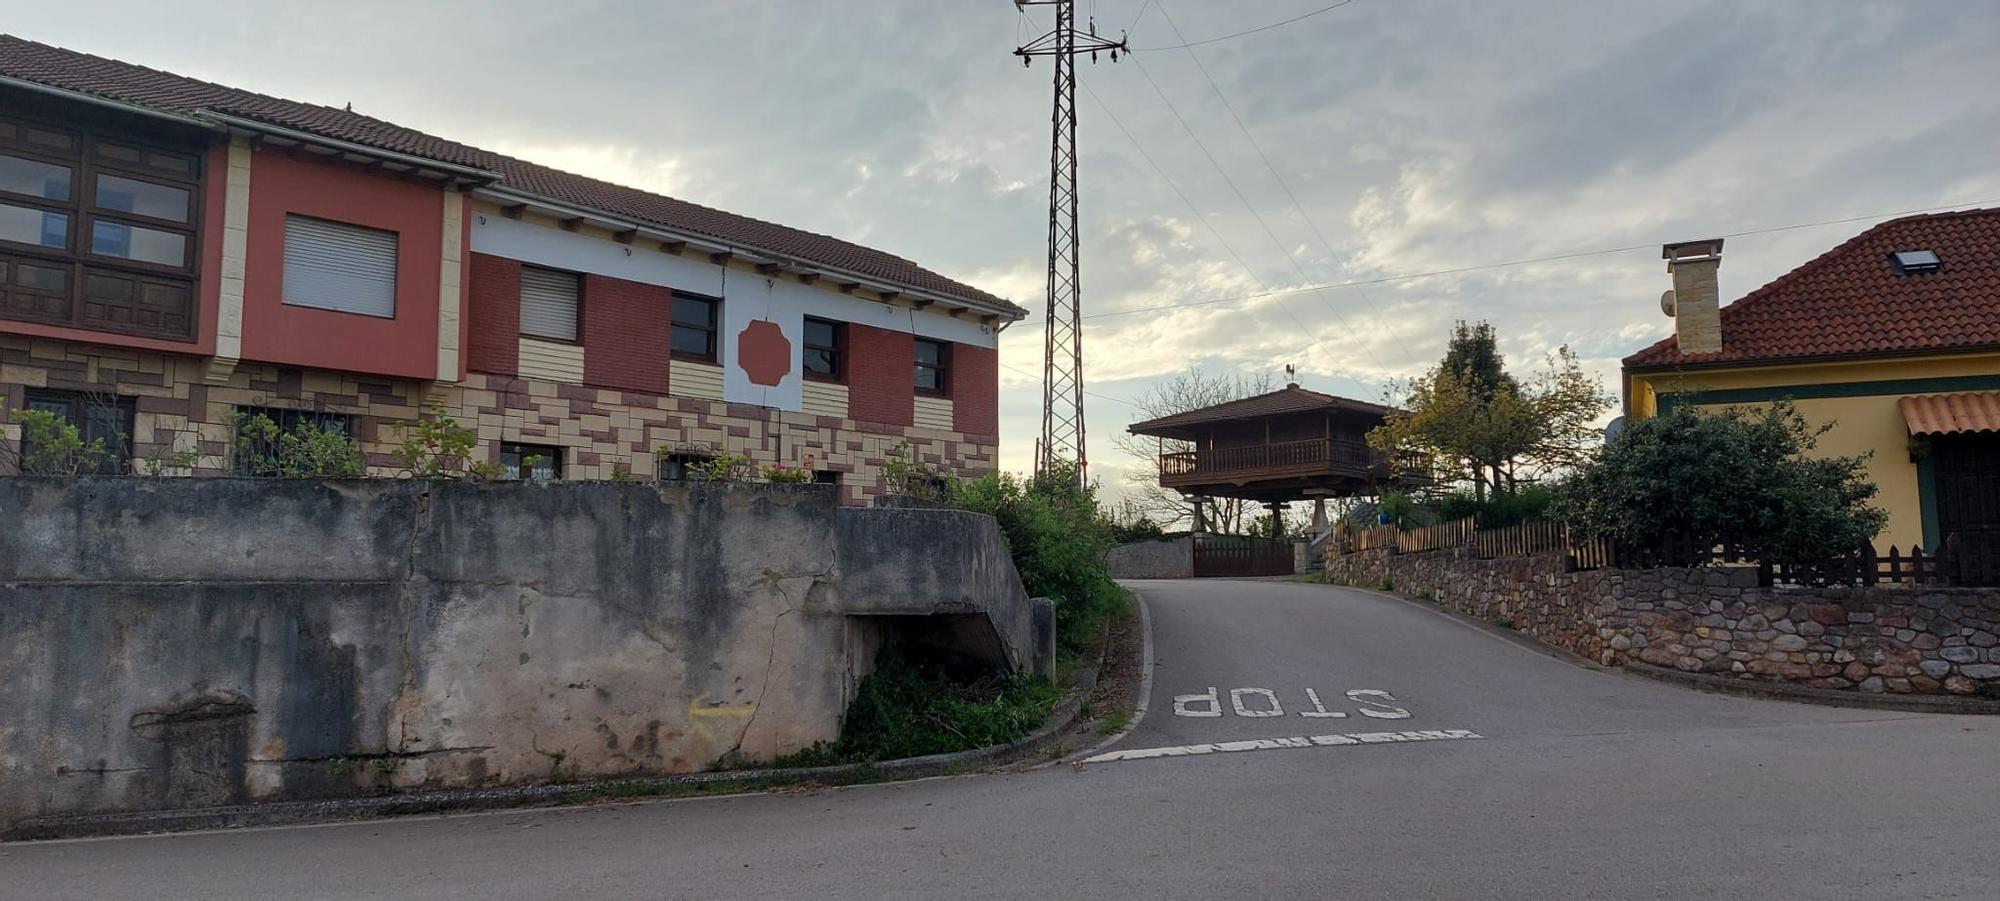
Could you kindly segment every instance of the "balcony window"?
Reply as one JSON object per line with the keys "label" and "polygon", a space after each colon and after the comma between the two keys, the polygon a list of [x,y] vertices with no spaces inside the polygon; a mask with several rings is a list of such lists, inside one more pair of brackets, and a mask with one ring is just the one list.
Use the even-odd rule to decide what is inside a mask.
{"label": "balcony window", "polygon": [[70,200],[73,171],[70,167],[35,159],[0,153],[0,193],[22,195],[27,197],[59,202]]}
{"label": "balcony window", "polygon": [[195,339],[194,284],[198,259],[200,158],[196,154],[0,117],[0,277],[0,318],[182,341]]}
{"label": "balcony window", "polygon": [[677,293],[673,296],[671,334],[672,356],[676,359],[713,363],[718,361],[717,346],[720,300]]}

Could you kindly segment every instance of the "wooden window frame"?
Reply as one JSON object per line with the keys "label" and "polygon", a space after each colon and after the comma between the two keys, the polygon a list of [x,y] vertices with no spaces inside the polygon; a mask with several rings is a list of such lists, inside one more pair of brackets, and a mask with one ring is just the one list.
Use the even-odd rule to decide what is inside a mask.
{"label": "wooden window frame", "polygon": [[[551,478],[545,481],[559,481],[563,479],[564,461],[563,446],[506,441],[499,444],[500,463],[503,468],[502,479],[512,481],[541,481],[534,478],[531,468],[525,461],[528,456],[543,456],[550,462]],[[517,462],[510,467],[505,460],[510,451],[516,455]]]}
{"label": "wooden window frame", "polygon": [[[0,191],[0,203],[62,214],[68,218],[65,247],[57,248],[0,240],[0,260],[63,269],[67,274],[67,317],[30,315],[0,309],[0,318],[106,333],[194,343],[201,330],[198,279],[202,253],[204,158],[200,152],[137,138],[115,131],[46,122],[11,114],[0,118],[20,131],[30,128],[65,135],[72,143],[67,153],[28,141],[23,133],[11,139],[0,134],[0,153],[65,167],[71,171],[69,198],[64,201]],[[129,280],[137,293],[150,283],[180,290],[186,298],[186,330],[115,325],[86,319],[89,278],[92,274]],[[176,234],[183,239],[183,264],[175,266],[93,253],[90,248],[95,224],[100,221]],[[188,192],[188,215],[185,222],[99,207],[98,184],[101,175],[111,175]],[[143,156],[153,154],[185,162],[188,172],[179,175],[140,163],[117,159],[100,152],[106,143],[133,148]],[[0,291],[15,291],[10,285],[0,284]]]}
{"label": "wooden window frame", "polygon": [[[670,337],[670,359],[709,364],[719,364],[721,360],[722,306],[724,299],[686,292],[674,291],[670,297],[669,313]],[[709,353],[705,355],[679,350],[675,345],[673,334],[684,327],[705,332],[708,336]],[[706,326],[683,325],[675,316],[678,301],[684,299],[704,302],[708,309],[708,321]]]}
{"label": "wooden window frame", "polygon": [[919,373],[927,369],[935,371],[936,387],[925,387],[913,377],[916,393],[921,396],[945,398],[950,397],[951,342],[918,337],[914,339],[913,347],[925,344],[935,345],[938,349],[937,364],[923,363],[920,356],[916,358],[915,368]]}
{"label": "wooden window frame", "polygon": [[[830,374],[815,371],[805,362],[810,358],[805,354],[801,355],[802,378],[812,381],[835,384],[844,384],[846,380],[847,332],[847,323],[840,321],[807,316],[803,319],[801,343],[805,351],[822,351],[828,354],[832,362],[833,370]],[[831,327],[833,335],[833,345],[818,345],[811,342],[811,328],[814,323],[824,324]]]}

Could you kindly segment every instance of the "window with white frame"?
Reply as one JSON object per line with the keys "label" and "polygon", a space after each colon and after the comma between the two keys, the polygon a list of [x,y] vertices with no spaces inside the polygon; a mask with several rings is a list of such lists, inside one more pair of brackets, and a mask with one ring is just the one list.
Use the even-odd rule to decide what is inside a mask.
{"label": "window with white frame", "polygon": [[285,218],[282,302],[287,305],[384,318],[395,318],[398,233],[294,214]]}

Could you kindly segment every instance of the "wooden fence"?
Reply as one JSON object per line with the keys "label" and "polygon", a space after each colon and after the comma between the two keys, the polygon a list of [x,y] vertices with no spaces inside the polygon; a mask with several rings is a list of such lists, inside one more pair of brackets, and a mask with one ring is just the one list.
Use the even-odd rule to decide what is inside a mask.
{"label": "wooden fence", "polygon": [[1394,545],[1398,553],[1416,553],[1463,546],[1475,535],[1475,520],[1469,516],[1455,521],[1440,523],[1411,530],[1399,531],[1395,534]]}
{"label": "wooden fence", "polygon": [[1533,521],[1496,529],[1476,529],[1470,518],[1409,530],[1386,526],[1336,529],[1337,549],[1342,553],[1388,547],[1396,553],[1418,553],[1465,546],[1479,559],[1560,553],[1571,571],[1722,565],[1756,566],[1761,585],[1921,585],[2000,586],[2000,537],[1983,534],[1964,539],[1954,534],[1934,553],[1915,546],[1906,551],[1891,545],[1885,554],[1869,543],[1832,559],[1806,564],[1769,564],[1733,546],[1701,547],[1686,539],[1670,539],[1657,546],[1641,547],[1602,538],[1580,538],[1558,522]]}

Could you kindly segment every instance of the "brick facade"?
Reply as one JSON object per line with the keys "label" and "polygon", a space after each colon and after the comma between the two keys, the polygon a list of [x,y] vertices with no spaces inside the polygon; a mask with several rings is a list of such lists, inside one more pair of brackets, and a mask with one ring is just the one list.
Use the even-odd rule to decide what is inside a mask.
{"label": "brick facade", "polygon": [[[350,415],[372,476],[395,476],[400,470],[394,456],[405,427],[423,412],[440,407],[479,435],[479,458],[497,461],[501,442],[562,446],[564,478],[655,478],[659,452],[742,453],[762,465],[780,464],[839,473],[842,502],[861,505],[884,492],[882,465],[906,443],[912,458],[971,477],[995,471],[998,457],[992,437],[912,427],[888,428],[872,423],[699,399],[475,373],[461,384],[436,384],[249,364],[236,368],[227,384],[209,384],[202,359],[0,335],[0,401],[9,410],[21,408],[30,388],[134,397],[134,470],[146,473],[145,459],[156,452],[195,451],[200,455],[193,468],[164,474],[222,475],[230,472],[236,410],[242,406],[305,409]],[[16,447],[21,428],[0,415],[0,445]]]}
{"label": "brick facade", "polygon": [[998,431],[998,357],[996,349],[954,343],[950,351],[951,368],[949,385],[953,402],[954,430],[966,434],[995,437]]}
{"label": "brick facade", "polygon": [[668,392],[668,371],[671,292],[667,288],[597,275],[584,275],[582,293],[581,335],[585,348],[584,381],[589,385],[661,394]]}
{"label": "brick facade", "polygon": [[467,367],[475,371],[512,375],[517,371],[518,357],[520,287],[521,262],[515,260],[479,253],[467,253],[470,262],[468,308],[467,313],[469,329]]}
{"label": "brick facade", "polygon": [[906,427],[913,424],[915,353],[913,335],[853,323],[848,326],[848,383],[850,390],[850,418],[859,421]]}

